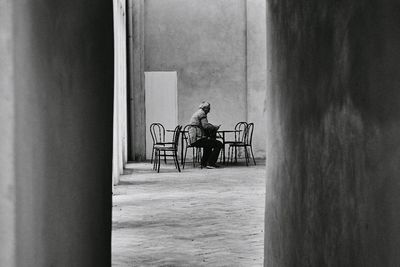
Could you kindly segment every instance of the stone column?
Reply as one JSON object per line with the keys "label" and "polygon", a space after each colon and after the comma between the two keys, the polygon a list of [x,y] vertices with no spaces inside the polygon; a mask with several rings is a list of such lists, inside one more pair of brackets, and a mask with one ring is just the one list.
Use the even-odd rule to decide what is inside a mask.
{"label": "stone column", "polygon": [[266,218],[265,223],[265,266],[400,266],[400,225],[400,89],[400,36],[398,15],[399,5],[397,0],[348,1],[340,2],[324,0],[272,1],[268,2],[268,35],[270,75],[267,93],[268,106]]}
{"label": "stone column", "polygon": [[106,0],[93,1],[85,0],[47,0],[43,1],[16,0],[12,1],[0,1],[0,153],[1,180],[0,186],[0,266],[25,266],[111,266],[111,197],[113,93],[113,30],[112,1]]}
{"label": "stone column", "polygon": [[146,145],[146,128],[145,105],[144,71],[144,11],[144,0],[129,0],[128,3],[130,12],[128,21],[129,25],[129,96],[130,138],[130,154],[129,159],[136,161],[145,160],[146,156],[145,143]]}
{"label": "stone column", "polygon": [[0,265],[13,267],[15,264],[15,224],[16,206],[15,165],[14,147],[15,143],[14,137],[15,133],[14,90],[14,65],[13,58],[14,54],[13,39],[13,6],[12,1],[2,0],[0,2],[0,125],[0,164],[1,168],[0,177],[0,242],[1,246],[0,253]]}

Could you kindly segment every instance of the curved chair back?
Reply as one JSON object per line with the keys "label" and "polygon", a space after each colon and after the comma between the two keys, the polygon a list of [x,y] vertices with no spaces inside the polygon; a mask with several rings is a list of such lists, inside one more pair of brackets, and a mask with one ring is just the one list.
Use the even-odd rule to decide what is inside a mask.
{"label": "curved chair back", "polygon": [[164,126],[160,123],[152,123],[150,126],[150,131],[153,142],[153,144],[156,144],[165,142],[165,130]]}
{"label": "curved chair back", "polygon": [[185,125],[183,129],[182,136],[183,140],[184,138],[184,143],[186,147],[190,146],[189,139],[189,133],[190,127],[193,125]]}
{"label": "curved chair back", "polygon": [[203,137],[203,131],[201,127],[197,125],[187,124],[183,130],[185,137],[186,145],[189,146],[190,146],[199,139]]}
{"label": "curved chair back", "polygon": [[247,128],[247,122],[238,122],[235,126],[235,130],[238,130],[238,132],[235,132],[235,141],[239,142],[243,142],[245,141],[244,139]]}
{"label": "curved chair back", "polygon": [[191,146],[198,138],[199,140],[201,135],[202,137],[202,129],[201,127],[197,125],[193,125],[189,124],[190,125],[186,125],[183,129],[183,137],[185,141],[185,145],[187,146]]}
{"label": "curved chair back", "polygon": [[177,125],[174,130],[173,137],[173,142],[172,140],[175,149],[179,148],[178,147],[178,144],[179,138],[182,128],[182,126],[181,125]]}
{"label": "curved chair back", "polygon": [[246,145],[250,145],[251,147],[252,143],[252,140],[254,128],[254,123],[248,123],[245,131],[244,141]]}

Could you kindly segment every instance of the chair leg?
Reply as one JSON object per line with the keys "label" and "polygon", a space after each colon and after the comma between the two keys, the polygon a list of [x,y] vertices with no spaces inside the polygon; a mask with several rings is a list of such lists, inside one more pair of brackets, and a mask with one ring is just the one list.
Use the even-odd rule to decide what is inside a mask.
{"label": "chair leg", "polygon": [[153,159],[153,151],[152,154],[151,163],[153,163],[153,171],[154,169],[154,162],[152,161]]}
{"label": "chair leg", "polygon": [[181,172],[179,164],[177,157],[177,152],[176,151],[172,152],[174,153],[173,157],[175,162],[176,162],[176,166],[179,172]]}
{"label": "chair leg", "polygon": [[157,166],[157,161],[156,163],[157,155],[157,150],[155,150],[154,152],[153,167],[154,172],[155,171]]}
{"label": "chair leg", "polygon": [[164,151],[164,162],[167,163],[166,155],[166,151]]}
{"label": "chair leg", "polygon": [[153,163],[153,159],[154,149],[154,145],[153,145],[151,158],[151,162],[149,163]]}
{"label": "chair leg", "polygon": [[193,167],[195,167],[195,164],[199,162],[200,160],[200,148],[196,147],[194,148],[193,149],[193,156],[194,154],[193,161]]}
{"label": "chair leg", "polygon": [[253,160],[255,166],[256,164],[256,163],[253,152],[252,147],[251,145],[250,148],[251,153]]}
{"label": "chair leg", "polygon": [[193,167],[195,167],[195,163],[197,160],[197,151],[195,147],[192,147],[192,159]]}
{"label": "chair leg", "polygon": [[226,162],[227,166],[230,162],[230,156],[231,146],[229,146],[228,149],[227,157]]}
{"label": "chair leg", "polygon": [[201,152],[201,148],[199,147],[197,148],[196,149],[196,161],[197,163],[201,162],[201,156],[202,158]]}
{"label": "chair leg", "polygon": [[247,167],[249,164],[249,157],[248,153],[247,148],[246,146],[242,147],[244,148],[245,155],[246,165]]}
{"label": "chair leg", "polygon": [[154,170],[156,171],[158,166],[157,163],[158,165],[157,159],[158,161],[158,155],[159,151],[156,150],[155,153],[153,161],[154,161]]}
{"label": "chair leg", "polygon": [[230,145],[228,151],[228,163],[231,163],[232,165],[233,161],[233,152],[235,148],[236,150],[236,148]]}
{"label": "chair leg", "polygon": [[162,151],[158,151],[158,168],[157,172],[159,173],[160,169],[160,163],[161,157],[161,153],[160,152]]}
{"label": "chair leg", "polygon": [[187,147],[185,150],[184,156],[182,160],[182,167],[184,170],[186,158],[187,152]]}
{"label": "chair leg", "polygon": [[175,152],[173,152],[173,153],[172,157],[173,155],[174,164],[177,169],[181,169],[179,167],[179,162],[177,158],[177,153]]}
{"label": "chair leg", "polygon": [[176,163],[174,158],[174,154],[172,151],[172,155],[168,155],[168,156],[172,156],[173,158],[173,162],[176,169]]}
{"label": "chair leg", "polygon": [[237,148],[235,145],[234,149],[235,147],[235,163],[237,163]]}

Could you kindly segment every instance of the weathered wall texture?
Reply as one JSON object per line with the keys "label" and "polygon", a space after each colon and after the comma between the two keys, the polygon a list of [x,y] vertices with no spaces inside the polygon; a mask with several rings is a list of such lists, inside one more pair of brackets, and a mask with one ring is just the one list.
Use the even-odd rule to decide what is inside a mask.
{"label": "weathered wall texture", "polygon": [[112,107],[113,99],[113,56],[112,1],[107,0],[101,1],[73,0],[69,1],[53,0],[13,0],[14,12],[14,28],[12,41],[15,79],[13,83],[14,96],[15,128],[14,164],[16,189],[10,188],[10,194],[16,193],[16,266],[110,266],[111,216]]}
{"label": "weathered wall texture", "polygon": [[267,82],[266,77],[266,4],[265,0],[247,0],[247,39],[246,43],[247,49],[247,121],[255,123],[255,128],[253,138],[253,148],[256,157],[265,157],[265,151],[266,145],[265,141],[266,125],[266,116],[264,106]]}
{"label": "weathered wall texture", "polygon": [[176,70],[178,74],[178,104],[179,110],[178,123],[187,124],[192,114],[197,108],[199,103],[203,100],[209,100],[213,106],[208,119],[217,124],[223,123],[223,127],[229,128],[237,121],[246,119],[246,64],[245,29],[246,25],[245,16],[245,0],[207,0],[203,1],[195,0],[146,0],[145,5],[145,71],[157,71]]}
{"label": "weathered wall texture", "polygon": [[268,98],[267,187],[265,261],[265,266],[400,266],[400,181],[400,39],[399,16],[400,4],[394,0],[376,1],[323,1],[319,0],[275,1],[270,0],[268,8],[269,68],[271,72],[267,94]]}

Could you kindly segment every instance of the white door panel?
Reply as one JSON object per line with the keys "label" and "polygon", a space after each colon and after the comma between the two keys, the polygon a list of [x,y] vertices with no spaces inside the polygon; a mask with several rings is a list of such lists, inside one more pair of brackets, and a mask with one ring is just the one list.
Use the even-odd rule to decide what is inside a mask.
{"label": "white door panel", "polygon": [[[177,72],[173,71],[167,72],[145,72],[145,96],[146,118],[146,158],[150,160],[152,149],[152,140],[149,129],[151,123],[156,122],[162,123],[166,129],[173,129],[177,126],[178,120],[177,93]],[[166,134],[169,141],[172,137],[171,132]]]}

